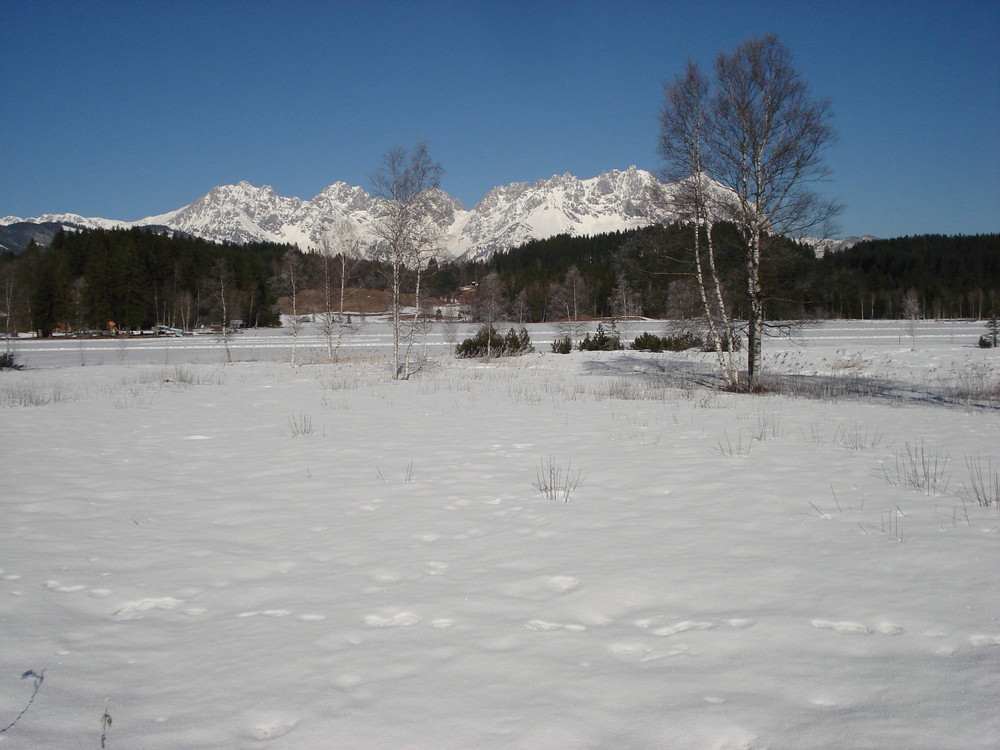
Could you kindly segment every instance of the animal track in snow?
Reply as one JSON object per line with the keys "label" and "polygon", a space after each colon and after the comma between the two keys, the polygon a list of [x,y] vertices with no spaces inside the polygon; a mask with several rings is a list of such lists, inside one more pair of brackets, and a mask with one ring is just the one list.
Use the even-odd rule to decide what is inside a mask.
{"label": "animal track in snow", "polygon": [[661,637],[667,637],[681,633],[690,630],[708,630],[716,627],[715,623],[708,621],[681,621],[672,626],[658,628],[650,632],[654,635]]}
{"label": "animal track in snow", "polygon": [[868,627],[861,623],[846,621],[832,621],[820,619],[813,619],[811,622],[812,627],[819,629],[826,629],[833,630],[839,633],[853,635],[867,635],[872,632]]}
{"label": "animal track in snow", "polygon": [[552,622],[538,619],[534,619],[527,622],[524,626],[531,630],[545,632],[559,630],[565,630],[569,632],[584,632],[587,630],[586,626],[578,624],[565,624]]}
{"label": "animal track in snow", "polygon": [[972,646],[1000,646],[1000,635],[992,635],[978,634],[970,637],[969,641]]}
{"label": "animal track in snow", "polygon": [[[685,620],[650,630],[651,634],[660,637],[667,637],[691,630],[710,630],[716,628],[721,622],[735,629],[746,629],[756,624],[755,620],[748,618],[728,618],[718,622],[709,620]],[[649,629],[667,619],[661,616],[636,619],[633,623],[635,626],[644,629]]]}
{"label": "animal track in snow", "polygon": [[618,658],[624,661],[634,663],[645,663],[687,654],[689,653],[689,648],[682,646],[664,651],[658,651],[645,644],[630,642],[617,642],[608,646],[609,651]]}
{"label": "animal track in snow", "polygon": [[44,586],[50,590],[60,593],[75,593],[83,590],[87,587],[83,585],[77,585],[65,586],[54,580],[50,580],[45,582]]}
{"label": "animal track in snow", "polygon": [[567,593],[580,587],[580,581],[574,577],[566,576],[554,576],[548,580],[545,587],[552,591],[562,593]]}
{"label": "animal track in snow", "polygon": [[292,614],[291,611],[284,609],[268,609],[270,610],[241,612],[236,616],[240,618],[246,618],[258,616],[273,617],[286,617]]}
{"label": "animal track in snow", "polygon": [[420,622],[420,618],[415,614],[411,612],[403,610],[383,610],[379,613],[366,615],[364,619],[365,624],[370,627],[384,628],[389,627],[407,627],[415,625]]}
{"label": "animal track in snow", "polygon": [[904,632],[903,628],[892,623],[886,622],[877,624],[876,628],[879,633],[886,635],[898,635]]}
{"label": "animal track in snow", "polygon": [[262,722],[257,724],[252,730],[252,736],[258,740],[268,740],[283,736],[289,732],[297,723],[297,719],[286,717],[278,717],[271,719],[266,719]]}
{"label": "animal track in snow", "polygon": [[146,598],[129,602],[125,602],[113,615],[119,619],[125,620],[136,619],[141,619],[144,612],[160,609],[167,610],[173,610],[179,607],[184,602],[172,597],[160,597],[156,598]]}

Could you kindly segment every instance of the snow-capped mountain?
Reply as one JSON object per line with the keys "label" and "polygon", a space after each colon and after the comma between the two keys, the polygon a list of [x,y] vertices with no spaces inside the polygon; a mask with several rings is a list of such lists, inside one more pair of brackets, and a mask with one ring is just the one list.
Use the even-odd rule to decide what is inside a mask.
{"label": "snow-capped mountain", "polygon": [[840,252],[850,248],[859,243],[877,239],[869,235],[864,236],[856,236],[839,239],[819,238],[804,237],[801,241],[811,246],[814,250],[817,257],[821,257],[828,253]]}
{"label": "snow-capped mountain", "polygon": [[[470,212],[440,189],[432,194],[434,217],[442,232],[442,257],[481,260],[534,239],[542,239],[564,233],[579,236],[635,228],[674,217],[654,197],[657,189],[672,190],[658,182],[652,174],[633,166],[626,170],[615,170],[582,180],[566,173],[532,183],[516,183],[492,189]],[[353,225],[363,246],[372,247],[371,228],[379,213],[379,200],[361,189],[337,181],[310,200],[280,196],[270,186],[256,187],[244,181],[238,184],[215,187],[204,196],[181,209],[131,222],[87,218],[72,214],[51,215],[25,220],[8,216],[0,224],[55,222],[72,228],[99,228],[145,226],[164,226],[213,241],[239,243],[265,241],[296,244],[304,250],[319,249],[329,242],[339,221]]]}

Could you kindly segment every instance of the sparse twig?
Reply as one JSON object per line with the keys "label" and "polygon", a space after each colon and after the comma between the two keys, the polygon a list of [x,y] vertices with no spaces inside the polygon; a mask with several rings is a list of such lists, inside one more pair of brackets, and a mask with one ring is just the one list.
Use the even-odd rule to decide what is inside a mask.
{"label": "sparse twig", "polygon": [[302,413],[290,416],[288,422],[291,436],[296,437],[309,436],[313,434],[314,430],[311,415]]}
{"label": "sparse twig", "polygon": [[582,469],[577,469],[574,474],[572,464],[568,463],[565,468],[556,463],[554,458],[550,458],[542,461],[536,471],[536,481],[532,486],[547,499],[560,500],[568,502],[570,495],[582,482]]}
{"label": "sparse twig", "polygon": [[106,748],[107,731],[112,724],[112,718],[106,705],[105,711],[101,719],[102,727],[102,732],[100,740],[100,748]]}
{"label": "sparse twig", "polygon": [[739,436],[735,446],[732,442],[726,430],[724,428],[724,443],[722,439],[717,443],[717,451],[720,455],[738,457],[744,457],[749,456],[752,448],[752,440],[744,444],[742,435]]}
{"label": "sparse twig", "polygon": [[904,452],[895,452],[893,464],[883,465],[883,474],[887,482],[895,486],[908,487],[919,490],[928,495],[935,495],[945,492],[949,483],[948,463],[950,459],[940,446],[926,446],[923,441],[917,443],[906,441]]}
{"label": "sparse twig", "polygon": [[992,458],[988,457],[984,466],[983,456],[966,456],[966,464],[970,478],[969,486],[963,486],[965,495],[982,507],[1000,509],[1000,472],[993,468]]}
{"label": "sparse twig", "polygon": [[0,730],[0,734],[5,733],[14,727],[25,714],[33,703],[37,695],[44,680],[44,669],[39,672],[32,670],[28,670],[21,675],[22,680],[26,679],[30,677],[34,679],[34,688],[30,697],[25,706],[10,724]]}

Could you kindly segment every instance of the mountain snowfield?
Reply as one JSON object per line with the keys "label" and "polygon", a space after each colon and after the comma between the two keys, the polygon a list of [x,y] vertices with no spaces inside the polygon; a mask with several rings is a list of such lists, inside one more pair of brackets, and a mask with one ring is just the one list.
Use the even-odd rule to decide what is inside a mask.
{"label": "mountain snowfield", "polygon": [[[516,183],[492,189],[470,212],[440,189],[434,192],[434,217],[442,232],[442,257],[480,260],[533,239],[543,239],[563,233],[580,236],[641,227],[657,221],[669,221],[675,216],[652,201],[652,189],[659,184],[652,174],[633,166],[625,170],[613,170],[585,180],[566,174],[531,183]],[[236,185],[218,186],[191,204],[177,210],[131,222],[82,217],[75,214],[48,214],[28,220],[10,216],[0,220],[0,226],[22,222],[57,223],[89,228],[163,226],[217,242],[265,241],[296,244],[303,250],[320,249],[332,243],[338,221],[353,225],[360,239],[370,247],[373,240],[370,229],[378,213],[378,201],[362,189],[337,181],[310,200],[280,196],[270,186],[256,187],[244,181]]]}
{"label": "mountain snowfield", "polygon": [[343,362],[326,365],[323,336],[308,328],[298,338],[294,367],[288,330],[249,331],[229,341],[235,363],[226,366],[223,342],[211,336],[111,341],[18,339],[10,343],[26,369],[0,372],[0,444],[4,458],[0,537],[0,730],[2,748],[99,748],[105,711],[106,748],[435,750],[494,749],[764,750],[837,748],[982,749],[998,747],[1000,727],[1000,510],[977,504],[969,467],[1000,472],[1000,424],[996,403],[1000,351],[976,348],[981,323],[837,320],[766,344],[764,369],[825,384],[840,378],[884,392],[882,399],[732,394],[699,386],[714,369],[709,353],[549,352],[556,329],[529,326],[538,353],[507,361],[458,360],[449,355],[455,333],[438,323],[428,335],[423,366],[409,382],[389,378],[390,327],[370,322],[348,339]]}

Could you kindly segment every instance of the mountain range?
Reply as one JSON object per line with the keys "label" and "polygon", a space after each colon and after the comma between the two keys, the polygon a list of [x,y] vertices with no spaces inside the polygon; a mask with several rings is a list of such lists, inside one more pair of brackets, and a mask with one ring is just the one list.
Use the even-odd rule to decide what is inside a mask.
{"label": "mountain range", "polygon": [[[533,183],[521,182],[493,188],[471,211],[439,189],[431,195],[434,219],[442,231],[442,257],[477,261],[532,240],[563,234],[582,236],[635,228],[676,217],[653,201],[653,188],[660,184],[652,174],[633,166],[625,170],[613,170],[585,180],[566,173]],[[186,207],[131,222],[64,214],[48,214],[28,219],[9,216],[0,220],[0,249],[19,251],[32,239],[46,245],[58,229],[162,227],[218,242],[242,243],[260,241],[295,244],[304,250],[319,249],[329,242],[340,222],[352,224],[364,248],[372,246],[371,228],[379,211],[379,200],[360,188],[337,181],[310,200],[281,196],[270,186],[256,187],[244,181],[234,185],[217,186]]]}
{"label": "mountain range", "polygon": [[[438,188],[431,195],[432,213],[442,235],[442,259],[483,260],[534,239],[544,239],[560,234],[583,236],[636,228],[678,218],[665,206],[677,185],[660,183],[651,173],[633,166],[625,170],[613,170],[585,180],[566,173],[532,183],[520,182],[493,188],[470,211]],[[380,199],[360,188],[337,181],[310,200],[281,196],[270,186],[257,187],[245,182],[215,187],[189,205],[169,212],[134,221],[88,218],[73,214],[48,214],[27,220],[9,216],[0,220],[0,250],[22,251],[31,239],[45,246],[60,228],[70,229],[151,227],[181,232],[216,242],[244,243],[259,241],[295,244],[302,250],[317,250],[334,244],[338,226],[345,222],[355,228],[363,253],[370,254],[375,241],[371,229],[379,213]],[[819,253],[851,245],[857,238],[844,241],[814,241]]]}

